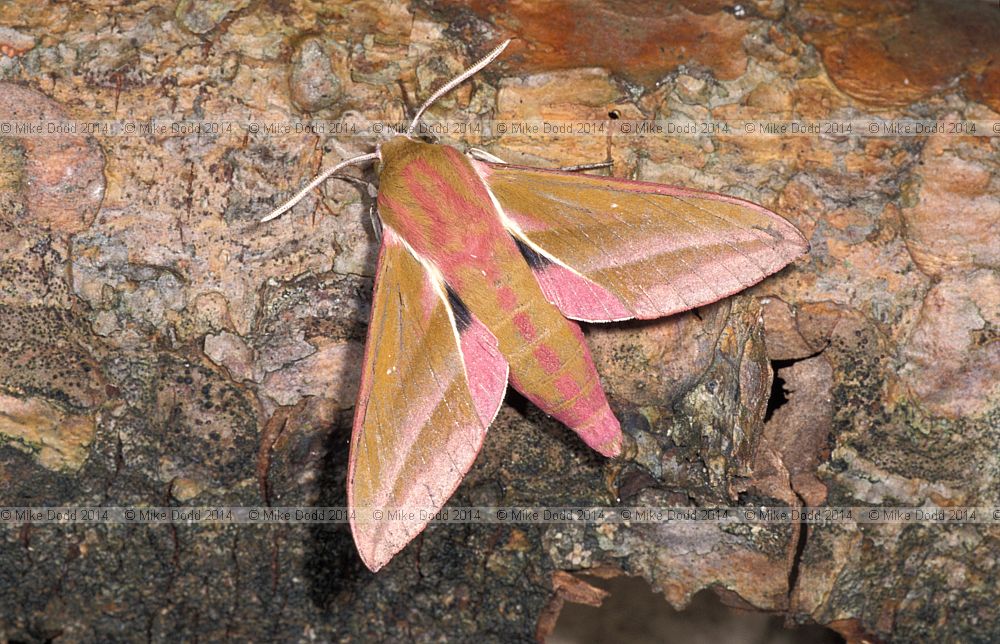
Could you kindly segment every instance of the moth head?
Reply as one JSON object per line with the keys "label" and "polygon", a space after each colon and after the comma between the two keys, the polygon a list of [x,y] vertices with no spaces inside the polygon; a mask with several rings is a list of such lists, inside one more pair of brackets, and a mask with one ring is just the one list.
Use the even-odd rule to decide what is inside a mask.
{"label": "moth head", "polygon": [[393,130],[385,137],[376,143],[374,155],[381,164],[384,160],[383,150],[391,150],[399,147],[404,141],[415,141],[419,139],[408,133]]}

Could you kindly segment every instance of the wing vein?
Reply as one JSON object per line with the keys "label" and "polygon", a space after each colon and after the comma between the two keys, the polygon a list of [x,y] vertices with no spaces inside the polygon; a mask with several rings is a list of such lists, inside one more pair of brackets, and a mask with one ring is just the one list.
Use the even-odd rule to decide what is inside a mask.
{"label": "wing vein", "polygon": [[[704,229],[685,217],[668,209],[665,205],[659,204],[643,195],[642,198],[643,201],[680,219],[697,231]],[[698,276],[720,300],[724,295],[719,293],[714,284],[705,279],[702,275],[700,271],[696,271]],[[732,271],[726,263],[721,263],[722,266],[737,282],[742,284],[742,280]],[[732,249],[736,253],[745,256],[739,249],[735,247],[727,240],[723,239],[724,243]],[[687,204],[684,200],[677,198],[681,202]],[[753,263],[749,257],[746,258]]]}
{"label": "wing vein", "polygon": [[[618,233],[615,226],[608,226],[597,217],[595,213],[589,206],[570,203],[549,193],[544,196],[563,205],[568,208],[587,214],[589,218],[624,245],[628,245],[628,241]],[[654,267],[655,272],[660,278],[665,286],[675,293],[677,297],[688,308],[694,307],[683,293],[672,284],[668,276],[664,275],[660,269]],[[658,307],[655,299],[641,284],[638,289],[642,296],[654,308]],[[616,258],[611,255],[600,245],[593,244],[599,249],[599,253],[604,257],[607,263],[617,263]],[[605,214],[616,222],[626,227],[632,227],[631,223],[624,219],[616,213]],[[678,261],[685,265],[688,271],[697,274],[697,271],[693,271],[684,258],[678,257]],[[713,288],[709,285],[711,290],[715,292]]]}
{"label": "wing vein", "polygon": [[[679,201],[705,213],[730,225],[746,230],[747,228],[721,215],[695,203],[690,202],[680,197],[674,197]],[[757,266],[763,276],[769,275],[769,271],[764,268],[761,264],[757,262],[755,258],[747,254],[731,243],[727,241],[727,245],[733,250],[747,259],[751,263]]]}

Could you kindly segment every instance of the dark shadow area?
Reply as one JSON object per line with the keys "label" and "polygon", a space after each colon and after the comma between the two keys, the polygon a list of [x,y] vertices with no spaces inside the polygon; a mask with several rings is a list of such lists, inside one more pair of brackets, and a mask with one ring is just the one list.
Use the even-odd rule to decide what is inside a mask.
{"label": "dark shadow area", "polygon": [[789,359],[787,360],[771,360],[771,367],[774,374],[764,420],[765,423],[771,419],[776,410],[783,406],[788,401],[785,389],[785,381],[780,375],[780,370],[791,366],[800,360],[794,359]]}
{"label": "dark shadow area", "polygon": [[[302,572],[307,582],[309,595],[317,607],[329,607],[346,593],[352,594],[375,578],[362,562],[356,550],[349,523],[335,523],[316,523],[310,525]],[[316,495],[311,504],[315,507],[347,507],[347,476],[350,442],[354,409],[341,413],[335,425],[331,426],[323,443],[324,452],[315,485]],[[352,178],[348,181],[357,188],[364,207],[365,227],[370,236],[368,259],[373,265],[378,257],[381,230],[373,230],[378,221],[374,216],[376,204],[373,196],[364,187],[378,179],[372,167],[365,167],[361,179]],[[359,308],[353,321],[354,335],[360,341],[365,342],[368,329],[369,306]],[[340,373],[331,374],[332,379],[361,379],[361,365],[345,363]],[[373,292],[369,288],[362,296],[370,304]]]}
{"label": "dark shadow area", "polygon": [[608,580],[587,578],[587,582],[607,590],[610,594],[600,608],[567,603],[560,614],[555,630],[547,640],[547,644],[585,644],[615,641],[636,644],[841,644],[845,641],[834,631],[816,624],[787,628],[782,617],[774,614],[744,610],[725,605],[713,591],[704,590],[695,595],[688,608],[677,612],[640,577],[618,577]]}
{"label": "dark shadow area", "polygon": [[[311,599],[317,607],[328,607],[343,593],[354,593],[358,585],[370,582],[375,577],[363,564],[356,550],[349,523],[344,522],[332,523],[314,523],[309,526],[309,534],[302,573],[307,582]],[[345,417],[337,426],[331,429],[326,445],[326,453],[317,483],[319,494],[314,503],[314,507],[345,507],[347,503],[346,492],[346,477],[348,453],[346,440],[351,431],[349,417]]]}

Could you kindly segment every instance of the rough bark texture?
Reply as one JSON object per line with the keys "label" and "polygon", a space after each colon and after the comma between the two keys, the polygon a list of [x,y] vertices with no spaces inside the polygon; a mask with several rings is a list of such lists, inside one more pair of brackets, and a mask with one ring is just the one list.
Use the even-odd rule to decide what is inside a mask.
{"label": "rough bark texture", "polygon": [[[630,443],[623,460],[605,461],[527,403],[505,405],[475,466],[454,499],[456,504],[801,504],[1000,505],[1000,152],[996,137],[746,137],[717,134],[692,137],[472,137],[456,143],[479,145],[509,160],[549,166],[614,159],[614,174],[727,192],[768,205],[792,220],[812,240],[811,254],[744,295],[669,320],[591,327],[588,338]],[[0,138],[0,505],[341,505],[349,428],[370,297],[374,253],[365,189],[333,180],[276,223],[255,222],[323,165],[372,149],[362,137],[244,135],[242,131],[183,136]],[[503,37],[518,37],[507,57],[436,105],[432,115],[573,118],[690,116],[696,118],[999,118],[1000,80],[995,56],[1000,14],[993,3],[901,0],[752,0],[735,9],[716,0],[679,0],[648,9],[614,1],[554,0],[541,3],[362,2],[347,6],[241,0],[70,4],[18,0],[0,5],[0,117],[283,119],[293,116],[392,120]],[[207,527],[38,525],[0,528],[0,639],[79,641],[159,639],[451,639],[493,641],[544,637],[563,601],[600,602],[601,593],[565,572],[641,575],[678,607],[706,586],[722,589],[732,602],[831,626],[852,640],[987,641],[1000,638],[1000,532],[995,527],[894,525],[729,527],[699,526],[432,526],[377,576],[362,568],[346,526]],[[788,400],[764,421],[774,360]]]}

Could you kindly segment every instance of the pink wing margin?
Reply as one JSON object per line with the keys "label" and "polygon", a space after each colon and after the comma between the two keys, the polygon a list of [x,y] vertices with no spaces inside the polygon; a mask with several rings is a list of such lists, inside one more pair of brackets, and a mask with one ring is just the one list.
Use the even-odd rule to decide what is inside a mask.
{"label": "pink wing margin", "polygon": [[452,304],[442,284],[435,284],[427,271],[391,228],[385,227],[376,276],[375,291],[349,455],[348,501],[352,531],[362,560],[374,572],[383,566],[428,524],[427,519],[402,519],[392,512],[409,510],[426,517],[443,507],[475,460],[487,430],[498,411],[506,389],[508,364],[498,351],[496,338],[466,311]]}
{"label": "pink wing margin", "polygon": [[664,185],[559,171],[472,161],[490,191],[509,231],[519,242],[547,298],[568,317],[590,322],[657,318],[711,303],[755,284],[808,251],[808,242],[792,224],[764,207],[734,197]]}

